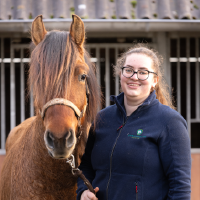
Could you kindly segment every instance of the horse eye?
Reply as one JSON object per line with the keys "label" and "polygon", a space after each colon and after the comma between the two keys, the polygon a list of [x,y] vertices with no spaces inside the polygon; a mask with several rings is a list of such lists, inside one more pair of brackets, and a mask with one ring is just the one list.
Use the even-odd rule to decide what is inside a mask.
{"label": "horse eye", "polygon": [[85,80],[87,76],[86,74],[82,74],[80,78],[80,81],[85,81]]}

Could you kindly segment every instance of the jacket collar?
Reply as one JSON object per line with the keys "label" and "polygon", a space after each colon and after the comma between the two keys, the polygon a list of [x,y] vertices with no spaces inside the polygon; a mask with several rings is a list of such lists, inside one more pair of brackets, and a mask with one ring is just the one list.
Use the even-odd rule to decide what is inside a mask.
{"label": "jacket collar", "polygon": [[[110,98],[111,101],[115,102],[115,103],[120,110],[121,111],[126,115],[126,113],[124,103],[124,94],[123,92],[121,93],[117,96],[112,95]],[[156,97],[155,90],[154,90],[143,103],[143,104],[138,107],[139,108],[141,109],[152,104],[156,101]]]}

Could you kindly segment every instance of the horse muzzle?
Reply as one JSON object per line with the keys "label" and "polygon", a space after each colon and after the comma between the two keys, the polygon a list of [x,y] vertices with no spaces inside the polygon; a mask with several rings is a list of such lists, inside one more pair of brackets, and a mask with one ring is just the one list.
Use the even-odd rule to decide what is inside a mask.
{"label": "horse muzzle", "polygon": [[73,151],[75,147],[76,141],[76,139],[75,132],[71,129],[64,134],[62,134],[62,137],[58,137],[50,131],[48,130],[45,131],[44,138],[45,144],[47,149],[50,156],[57,159],[65,159],[69,157]]}

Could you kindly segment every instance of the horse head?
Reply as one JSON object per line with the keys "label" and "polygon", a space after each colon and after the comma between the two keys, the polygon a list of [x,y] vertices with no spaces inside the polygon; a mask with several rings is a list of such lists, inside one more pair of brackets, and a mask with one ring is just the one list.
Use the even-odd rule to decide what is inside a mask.
{"label": "horse head", "polygon": [[[81,129],[84,129],[88,122],[91,122],[96,114],[98,100],[94,103],[94,99],[98,96],[96,91],[97,87],[94,73],[91,66],[88,63],[86,59],[84,46],[85,34],[84,25],[82,21],[78,16],[74,15],[69,32],[59,31],[53,31],[47,32],[44,25],[41,14],[40,16],[36,17],[32,24],[31,35],[35,47],[31,55],[31,62],[29,76],[29,83],[34,95],[34,104],[36,109],[36,113],[43,119],[43,124],[45,129],[44,136],[45,145],[50,155],[54,158],[60,159],[67,158],[72,154],[76,146],[79,137],[81,137]],[[92,95],[89,91],[92,90]]]}

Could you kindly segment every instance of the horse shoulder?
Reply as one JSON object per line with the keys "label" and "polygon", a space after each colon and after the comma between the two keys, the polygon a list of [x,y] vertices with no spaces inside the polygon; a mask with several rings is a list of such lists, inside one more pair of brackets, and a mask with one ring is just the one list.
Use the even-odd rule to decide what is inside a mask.
{"label": "horse shoulder", "polygon": [[6,152],[9,153],[7,152],[11,149],[12,145],[19,141],[20,139],[26,132],[27,126],[28,128],[35,119],[37,117],[35,116],[32,117],[27,119],[17,126],[11,130],[6,141]]}

